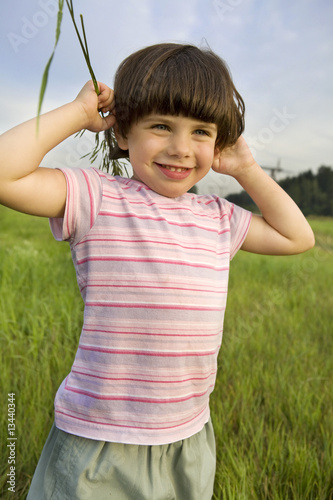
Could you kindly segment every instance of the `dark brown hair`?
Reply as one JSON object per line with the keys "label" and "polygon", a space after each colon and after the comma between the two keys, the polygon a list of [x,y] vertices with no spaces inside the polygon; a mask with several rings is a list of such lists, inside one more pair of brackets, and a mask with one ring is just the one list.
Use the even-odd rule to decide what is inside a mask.
{"label": "dark brown hair", "polygon": [[[181,115],[216,124],[218,131],[216,145],[220,150],[235,143],[244,130],[244,118],[245,106],[243,100],[233,84],[232,77],[226,64],[222,59],[209,49],[200,49],[191,45],[168,43],[163,43],[144,48],[127,57],[120,65],[115,75],[114,86],[117,122],[119,133],[126,138],[132,124],[137,122],[142,118],[152,113],[176,115]],[[122,151],[117,147],[110,152],[110,159],[128,157],[128,152]]]}

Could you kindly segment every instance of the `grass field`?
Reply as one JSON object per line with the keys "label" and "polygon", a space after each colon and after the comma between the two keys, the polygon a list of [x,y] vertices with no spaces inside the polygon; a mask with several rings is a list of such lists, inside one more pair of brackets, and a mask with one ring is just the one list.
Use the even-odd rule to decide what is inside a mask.
{"label": "grass field", "polygon": [[[239,500],[266,499],[333,500],[333,393],[332,389],[333,315],[333,219],[325,218],[309,220],[316,234],[317,246],[304,255],[283,258],[258,256],[239,252],[232,263],[228,303],[224,331],[224,338],[219,358],[219,374],[211,405],[217,445],[217,469],[214,499]],[[2,499],[23,500],[53,419],[53,399],[58,386],[70,369],[78,341],[81,323],[82,307],[68,246],[54,241],[48,228],[48,221],[19,214],[0,207],[0,331],[1,353],[1,459],[0,466]],[[8,448],[8,393],[15,393],[15,451]],[[9,459],[15,457],[15,493],[8,491]]]}

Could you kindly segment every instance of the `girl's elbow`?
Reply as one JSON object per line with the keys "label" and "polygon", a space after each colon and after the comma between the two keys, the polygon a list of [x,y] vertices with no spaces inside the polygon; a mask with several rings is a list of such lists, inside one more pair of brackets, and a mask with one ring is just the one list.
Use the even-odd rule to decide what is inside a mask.
{"label": "girl's elbow", "polygon": [[313,232],[312,231],[311,229],[311,235],[309,235],[308,242],[308,246],[307,250],[308,250],[312,249],[315,245],[315,236]]}
{"label": "girl's elbow", "polygon": [[311,228],[310,227],[306,234],[304,234],[302,238],[300,240],[298,246],[298,251],[295,253],[303,253],[307,251],[312,249],[315,245],[315,237],[313,232]]}

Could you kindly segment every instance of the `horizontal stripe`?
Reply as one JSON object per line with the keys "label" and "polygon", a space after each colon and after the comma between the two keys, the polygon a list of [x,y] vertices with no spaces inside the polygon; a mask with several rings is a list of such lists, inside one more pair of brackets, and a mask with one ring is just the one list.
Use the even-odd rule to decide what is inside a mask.
{"label": "horizontal stripe", "polygon": [[81,265],[90,262],[125,262],[148,263],[159,263],[172,265],[183,266],[187,266],[200,268],[211,269],[218,271],[225,271],[230,270],[228,266],[221,267],[209,265],[203,263],[195,262],[178,261],[169,259],[151,258],[144,258],[117,256],[113,257],[103,256],[100,257],[94,256],[81,259],[77,260],[77,265]]}
{"label": "horizontal stripe", "polygon": [[[128,201],[130,205],[146,207],[150,209],[152,207],[156,207],[165,211],[169,211],[178,212],[180,211],[185,213],[188,212],[195,217],[201,218],[205,218],[215,220],[220,220],[227,216],[227,214],[217,214],[213,211],[206,213],[202,210],[199,212],[195,212],[192,208],[185,206],[181,204],[176,205],[174,204],[171,206],[160,204],[159,205],[155,202],[150,201],[148,202],[141,200],[138,201],[134,198],[128,198],[125,196],[113,196],[107,193],[107,190],[104,195],[106,199],[114,200],[115,202]],[[217,201],[214,199],[204,203],[205,207],[209,206],[212,202],[213,203]],[[118,207],[119,203],[118,203],[113,204]]]}
{"label": "horizontal stripe", "polygon": [[211,337],[215,337],[220,334],[220,332],[208,334],[206,333],[197,334],[189,333],[174,333],[165,333],[167,332],[160,333],[141,331],[133,332],[135,331],[122,331],[108,330],[104,329],[104,330],[97,328],[88,328],[84,327],[81,332],[102,333],[106,333],[110,335],[140,335],[155,336],[159,337],[160,336],[165,338],[174,337],[189,338],[194,337],[194,338],[198,337],[203,338]]}
{"label": "horizontal stripe", "polygon": [[193,356],[197,357],[208,356],[212,356],[216,354],[216,349],[208,351],[189,352],[169,351],[157,351],[152,350],[120,349],[102,347],[91,345],[83,344],[79,344],[78,349],[89,351],[105,353],[110,354],[120,354],[127,355],[144,356],[167,357],[186,357]]}
{"label": "horizontal stripe", "polygon": [[[122,423],[111,423],[102,421],[94,420],[89,420],[86,418],[76,416],[81,414],[76,412],[75,416],[68,413],[65,413],[65,409],[59,410],[59,414],[70,418],[74,418],[88,423],[94,423],[100,425],[106,425],[124,428],[147,430],[152,430],[154,424],[152,421],[149,426],[141,424],[134,425],[130,425]],[[164,425],[163,427],[159,426],[158,429],[163,430],[167,430],[174,429],[189,423],[197,418],[202,414],[204,410],[203,410],[199,412],[199,414],[194,416],[186,421],[173,425]]]}
{"label": "horizontal stripe", "polygon": [[[129,284],[126,288],[130,288],[162,290],[177,291],[175,290],[182,291],[192,292],[209,293],[222,294],[226,292],[216,290],[204,289],[198,289],[200,288],[195,289],[182,287],[169,286],[137,285]],[[90,283],[84,286],[84,288],[91,287],[100,288],[98,289],[105,288],[119,288],[124,289],[124,285],[118,285],[113,283],[107,284],[98,284],[100,283],[93,284]]]}
{"label": "horizontal stripe", "polygon": [[96,399],[100,400],[115,401],[124,401],[141,403],[152,404],[171,404],[183,402],[188,401],[194,398],[199,398],[205,396],[210,389],[215,386],[213,384],[208,386],[206,391],[199,393],[193,393],[185,395],[181,397],[155,398],[142,396],[142,397],[131,395],[118,395],[120,396],[100,394],[91,391],[83,390],[67,385],[66,386],[66,390],[82,395],[84,395]]}
{"label": "horizontal stripe", "polygon": [[184,379],[170,380],[145,379],[133,377],[103,377],[99,375],[92,373],[88,373],[77,371],[79,370],[72,369],[72,373],[84,376],[100,379],[100,380],[119,381],[144,382],[142,383],[174,384],[183,383],[187,382],[192,381],[206,380],[216,373],[215,371],[208,375],[204,377],[192,377]]}
{"label": "horizontal stripe", "polygon": [[[183,223],[175,221],[169,220],[163,217],[155,217],[146,215],[146,216],[128,213],[124,214],[110,212],[106,212],[101,211],[98,215],[103,216],[118,218],[135,218],[141,220],[148,220],[156,222],[164,222],[170,225],[174,225],[183,228],[195,228],[204,231],[212,232],[216,233],[216,228],[213,227],[211,228],[193,223],[183,222]],[[223,234],[231,231],[227,228],[219,232],[218,230],[218,234]]]}
{"label": "horizontal stripe", "polygon": [[161,304],[156,303],[148,304],[149,303],[113,302],[108,301],[106,302],[99,301],[93,302],[87,301],[86,304],[87,307],[95,307],[118,308],[124,308],[147,309],[177,310],[210,311],[221,311],[225,309],[220,306],[205,306],[177,304]]}
{"label": "horizontal stripe", "polygon": [[130,237],[127,239],[112,238],[108,238],[101,236],[97,238],[86,238],[82,241],[78,243],[78,246],[86,245],[86,243],[112,243],[141,244],[150,244],[168,246],[172,247],[181,248],[187,250],[192,250],[198,252],[204,251],[212,253],[217,256],[228,255],[230,251],[216,251],[216,248],[212,248],[196,246],[187,246],[183,244],[172,242],[156,240],[150,240],[142,238],[140,239],[130,239]]}

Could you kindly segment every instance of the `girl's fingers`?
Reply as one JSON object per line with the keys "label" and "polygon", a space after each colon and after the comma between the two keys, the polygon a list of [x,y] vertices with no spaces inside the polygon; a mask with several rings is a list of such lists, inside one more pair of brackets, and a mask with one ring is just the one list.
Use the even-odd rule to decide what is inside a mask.
{"label": "girl's fingers", "polygon": [[103,84],[100,84],[99,88],[100,90],[99,98],[100,100],[104,100],[113,99],[114,95],[114,91],[110,88],[107,86]]}
{"label": "girl's fingers", "polygon": [[114,126],[115,122],[115,118],[112,114],[105,117],[104,118],[104,130],[106,130]]}
{"label": "girl's fingers", "polygon": [[115,102],[113,99],[112,102],[110,104],[106,103],[104,103],[100,104],[99,109],[104,113],[108,112],[114,114],[115,114]]}

